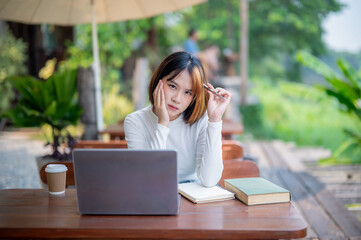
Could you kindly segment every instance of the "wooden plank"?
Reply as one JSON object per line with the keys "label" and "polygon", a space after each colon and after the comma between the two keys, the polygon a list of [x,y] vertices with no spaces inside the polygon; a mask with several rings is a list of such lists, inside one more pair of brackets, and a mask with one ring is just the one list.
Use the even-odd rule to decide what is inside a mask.
{"label": "wooden plank", "polygon": [[[255,142],[248,145],[248,148],[250,155],[255,156],[258,158],[257,164],[260,170],[260,176],[273,182],[281,186],[285,187],[283,183],[279,178],[277,174],[275,174],[274,169],[271,168],[271,164],[267,158],[267,157],[260,144]],[[318,239],[318,237],[311,224],[308,221],[307,234],[305,238],[302,239]],[[307,222],[307,218],[304,215],[298,202],[292,200],[293,203],[296,208],[301,215],[303,215],[304,218]]]}
{"label": "wooden plank", "polygon": [[347,166],[349,167],[341,166],[333,166],[331,167],[317,167],[307,168],[308,171],[312,172],[312,175],[316,176],[322,180],[323,182],[327,181],[328,182],[332,182],[336,183],[340,182],[349,183],[354,183],[360,185],[361,185],[361,169],[356,166]]}
{"label": "wooden plank", "polygon": [[[342,183],[340,184],[327,184],[327,188],[330,190],[335,190],[337,192],[347,193],[345,192],[351,193],[349,192],[357,193],[361,194],[361,184],[350,184]],[[341,189],[340,187],[341,185]]]}
{"label": "wooden plank", "polygon": [[231,200],[201,204],[194,204],[182,197],[180,201],[179,215],[170,216],[138,216],[124,215],[120,216],[108,215],[79,215],[77,207],[76,189],[67,189],[64,195],[56,197],[49,197],[47,189],[13,189],[11,190],[0,190],[0,238],[10,239],[15,238],[24,238],[37,239],[41,238],[72,239],[77,238],[88,239],[92,238],[103,239],[209,239],[231,240],[240,239],[285,239],[300,238],[306,235],[306,223],[297,212],[292,203],[284,203],[273,205],[267,205],[248,206],[235,199]]}
{"label": "wooden plank", "polygon": [[126,140],[113,140],[105,142],[106,141],[92,140],[83,140],[79,141],[75,144],[74,149],[83,148],[96,148],[94,149],[103,148],[128,148]]}
{"label": "wooden plank", "polygon": [[250,146],[250,151],[251,155],[257,156],[258,159],[257,164],[260,170],[260,176],[273,182],[277,184],[282,186],[283,184],[280,180],[278,176],[274,172],[274,171],[270,162],[268,161],[267,156],[263,150],[260,144],[255,143]]}
{"label": "wooden plank", "polygon": [[322,204],[325,209],[329,215],[343,231],[349,238],[355,238],[361,236],[361,224],[352,213],[349,212],[330,192],[326,189],[322,183],[321,183],[311,175],[305,172],[296,174],[301,177],[303,181],[316,197],[319,203]]}
{"label": "wooden plank", "polygon": [[[308,190],[312,192],[319,204],[323,206],[325,210],[330,217],[342,230],[348,238],[355,238],[361,236],[361,224],[354,215],[347,210],[326,188],[324,184],[322,183],[316,178],[303,169],[303,171],[294,171],[295,177],[306,186]],[[294,163],[298,161],[292,158],[292,154],[283,146],[279,142],[272,144],[275,149],[280,155],[280,159],[284,161],[291,170],[298,170],[294,167]],[[292,159],[292,165],[288,160]]]}
{"label": "wooden plank", "polygon": [[287,189],[291,190],[291,193],[293,201],[298,202],[301,209],[311,225],[312,225],[319,238],[324,239],[347,239],[346,235],[343,232],[333,221],[329,216],[324,210],[315,197],[313,192],[310,192],[304,185],[304,183],[300,182],[294,175],[286,166],[287,166],[280,155],[277,152],[270,144],[262,143],[262,146],[268,157],[272,162],[273,166],[276,170],[277,175],[278,175],[286,187]]}

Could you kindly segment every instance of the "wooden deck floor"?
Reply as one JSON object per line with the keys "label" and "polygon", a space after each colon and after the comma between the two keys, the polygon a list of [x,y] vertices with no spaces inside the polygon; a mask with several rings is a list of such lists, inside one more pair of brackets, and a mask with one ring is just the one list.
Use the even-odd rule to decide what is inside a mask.
{"label": "wooden deck floor", "polygon": [[[274,141],[270,142],[257,142],[246,144],[245,149],[246,154],[256,157],[262,176],[290,190],[292,196],[292,200],[295,204],[300,212],[309,224],[308,234],[305,239],[361,239],[361,223],[353,213],[345,208],[345,201],[341,200],[346,198],[348,202],[356,202],[359,200],[358,195],[361,184],[358,169],[354,169],[355,171],[344,174],[342,170],[336,168],[333,173],[328,171],[331,169],[321,168],[320,170],[317,166],[307,167],[296,152],[292,150],[292,145],[279,141]],[[344,185],[351,182],[357,187],[344,187]],[[335,187],[337,182],[341,184],[340,188]],[[346,183],[342,182],[346,178]]]}

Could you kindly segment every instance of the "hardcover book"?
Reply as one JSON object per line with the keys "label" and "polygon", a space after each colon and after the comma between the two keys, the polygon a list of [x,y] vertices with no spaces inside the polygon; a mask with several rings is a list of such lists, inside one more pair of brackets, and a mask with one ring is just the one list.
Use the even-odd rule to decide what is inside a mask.
{"label": "hardcover book", "polygon": [[224,180],[225,184],[225,188],[232,192],[235,192],[236,198],[248,205],[268,204],[275,203],[279,203],[288,202],[292,199],[289,191],[265,179],[260,177],[254,178],[246,178],[228,179]]}
{"label": "hardcover book", "polygon": [[184,183],[178,185],[178,192],[183,196],[194,203],[203,203],[219,201],[234,199],[234,193],[222,188],[218,186],[210,187],[211,188],[205,187],[199,183]]}

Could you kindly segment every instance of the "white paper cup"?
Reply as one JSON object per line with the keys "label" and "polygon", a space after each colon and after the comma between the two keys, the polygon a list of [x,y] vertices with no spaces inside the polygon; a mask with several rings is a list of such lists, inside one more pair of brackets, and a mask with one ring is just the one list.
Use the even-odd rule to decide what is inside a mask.
{"label": "white paper cup", "polygon": [[56,195],[62,194],[65,193],[66,179],[66,175],[67,167],[63,164],[48,164],[46,168],[45,167],[45,171],[47,175],[47,180],[48,184],[49,194]]}

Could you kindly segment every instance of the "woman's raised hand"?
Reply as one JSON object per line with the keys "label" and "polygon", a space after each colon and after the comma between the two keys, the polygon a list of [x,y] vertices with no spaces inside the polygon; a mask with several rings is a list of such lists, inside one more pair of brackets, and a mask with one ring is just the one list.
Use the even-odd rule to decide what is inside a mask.
{"label": "woman's raised hand", "polygon": [[166,108],[165,98],[164,93],[163,86],[164,84],[162,80],[160,80],[158,84],[153,93],[154,105],[154,111],[158,118],[158,123],[164,125],[164,126],[168,126],[169,122],[170,121],[168,112]]}
{"label": "woman's raised hand", "polygon": [[208,90],[209,98],[207,109],[209,120],[211,122],[216,122],[221,121],[223,115],[226,109],[230,102],[231,98],[231,93],[226,90],[222,88],[214,88],[211,84],[207,83],[208,87],[214,90],[220,95],[226,99],[224,100],[209,91]]}

